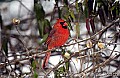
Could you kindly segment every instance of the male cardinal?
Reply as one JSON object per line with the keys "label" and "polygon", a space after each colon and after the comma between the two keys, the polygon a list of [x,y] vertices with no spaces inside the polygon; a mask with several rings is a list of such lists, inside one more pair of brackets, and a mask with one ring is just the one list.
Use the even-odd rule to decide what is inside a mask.
{"label": "male cardinal", "polygon": [[[57,19],[56,23],[54,24],[53,28],[50,32],[50,34],[49,34],[47,39],[45,43],[47,44],[47,46],[48,50],[53,49],[53,48],[62,46],[68,39],[69,37],[69,30],[67,26],[69,25],[66,23],[67,22],[62,19]],[[47,52],[45,55],[45,56],[42,67],[44,68],[42,69],[45,69],[48,63],[48,62],[51,52]]]}

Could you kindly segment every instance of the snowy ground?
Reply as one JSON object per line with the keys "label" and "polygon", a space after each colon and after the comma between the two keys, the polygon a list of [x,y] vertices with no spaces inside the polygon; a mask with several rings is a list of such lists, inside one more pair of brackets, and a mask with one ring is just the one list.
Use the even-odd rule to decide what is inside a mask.
{"label": "snowy ground", "polygon": [[[16,1],[6,2],[1,2],[0,5],[0,10],[3,20],[5,26],[10,24],[13,18],[26,18],[30,16],[33,11],[34,2],[33,0],[14,0]],[[54,7],[55,1],[53,0],[49,0],[51,1],[45,0],[47,1],[42,1],[42,4],[46,13],[52,12]],[[80,60],[76,61],[76,58],[72,58],[71,62],[70,62],[72,67],[73,67],[72,69],[74,73],[75,73],[79,72],[81,67],[80,68],[81,63],[80,65]],[[57,65],[62,58],[61,56],[51,56],[49,62],[53,64],[53,65]],[[75,44],[77,45],[67,47],[67,49],[73,51],[71,52],[75,52],[79,51],[78,44]],[[85,23],[81,23],[80,29],[80,33],[83,34],[85,34],[87,31],[85,27]],[[29,66],[27,65],[25,65],[25,66],[21,68],[21,69],[23,73],[27,73],[30,72]],[[120,45],[118,45],[115,50],[116,51],[120,51]],[[110,33],[111,35],[111,31],[108,31],[105,36],[108,35],[106,36],[111,36]],[[28,31],[23,34],[28,35],[29,35],[29,33],[33,30],[29,30],[31,31]],[[72,30],[71,33],[72,37],[76,36],[75,35],[75,34]],[[107,47],[112,50],[113,49],[113,45],[111,46]],[[111,72],[115,70],[115,68],[111,68],[110,70]],[[83,40],[84,39],[88,36],[82,36]],[[83,68],[86,68],[87,64],[86,65],[85,64]],[[9,58],[10,60],[14,58]],[[73,42],[75,41],[71,42],[71,43],[75,43]],[[104,69],[108,69],[107,67]],[[106,41],[109,42],[109,41],[110,40]],[[106,52],[106,53],[110,54],[107,52]],[[25,23],[24,26],[26,25]],[[14,64],[13,67],[14,69]],[[21,1],[21,3],[19,2]],[[49,6],[49,10],[48,8]],[[50,19],[49,17],[48,19]],[[51,76],[53,76],[52,74]],[[75,67],[77,68],[74,68]]]}

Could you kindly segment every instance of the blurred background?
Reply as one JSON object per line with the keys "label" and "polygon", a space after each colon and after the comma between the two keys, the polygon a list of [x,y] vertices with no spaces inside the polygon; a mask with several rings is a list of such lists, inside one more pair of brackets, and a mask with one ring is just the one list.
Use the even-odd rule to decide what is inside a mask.
{"label": "blurred background", "polygon": [[[119,78],[120,76],[120,39],[120,4],[119,0],[0,0],[0,56],[0,77],[3,78],[42,78],[46,77],[51,78]],[[49,69],[45,70],[42,69],[41,65],[47,49],[46,45],[44,43],[57,18],[61,18],[67,21],[68,25],[69,25],[70,35],[69,39],[66,44],[59,48],[54,49],[49,60]]]}

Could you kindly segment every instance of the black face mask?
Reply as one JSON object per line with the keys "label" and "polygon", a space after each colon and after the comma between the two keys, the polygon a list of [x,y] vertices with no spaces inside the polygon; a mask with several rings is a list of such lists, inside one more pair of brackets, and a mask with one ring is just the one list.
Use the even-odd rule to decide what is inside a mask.
{"label": "black face mask", "polygon": [[65,22],[64,20],[64,22],[60,22],[60,23],[62,26],[62,28],[67,29],[67,26],[63,26]]}

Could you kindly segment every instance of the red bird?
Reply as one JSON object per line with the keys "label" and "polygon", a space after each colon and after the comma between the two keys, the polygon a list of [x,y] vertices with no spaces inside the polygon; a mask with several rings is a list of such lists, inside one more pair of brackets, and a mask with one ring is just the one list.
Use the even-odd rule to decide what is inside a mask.
{"label": "red bird", "polygon": [[[68,39],[69,37],[69,31],[67,26],[69,25],[66,23],[67,22],[61,19],[57,19],[56,23],[54,25],[52,30],[51,30],[49,35],[46,41],[47,46],[48,50],[53,49],[53,48],[62,46]],[[48,63],[48,62],[51,52],[47,52],[45,55],[45,56],[42,67],[44,68],[42,69],[45,69]]]}

